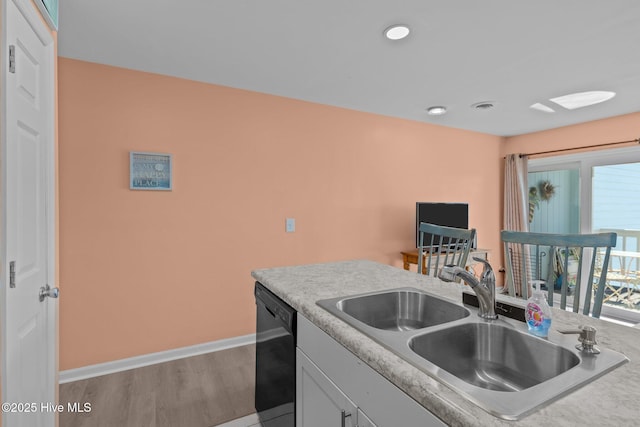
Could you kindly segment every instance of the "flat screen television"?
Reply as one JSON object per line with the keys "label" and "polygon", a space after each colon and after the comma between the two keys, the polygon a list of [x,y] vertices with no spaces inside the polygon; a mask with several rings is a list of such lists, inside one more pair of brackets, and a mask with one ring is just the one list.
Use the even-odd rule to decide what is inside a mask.
{"label": "flat screen television", "polygon": [[[419,247],[419,224],[422,222],[464,229],[468,229],[468,203],[446,203],[416,202],[416,247]],[[424,244],[429,245],[431,241],[431,235],[425,232]],[[443,245],[448,242],[443,241]],[[472,246],[475,247],[475,241]]]}

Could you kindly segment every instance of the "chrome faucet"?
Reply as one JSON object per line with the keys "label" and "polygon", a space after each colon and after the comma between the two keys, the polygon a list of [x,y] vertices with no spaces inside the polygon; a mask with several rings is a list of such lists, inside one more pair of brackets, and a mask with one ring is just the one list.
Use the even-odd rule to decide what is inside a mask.
{"label": "chrome faucet", "polygon": [[448,282],[453,282],[458,277],[465,281],[472,289],[478,297],[479,306],[478,316],[485,319],[491,320],[499,318],[495,312],[495,276],[490,264],[484,259],[476,257],[472,257],[475,261],[483,263],[484,265],[480,280],[463,268],[455,265],[446,265],[440,271],[438,277],[442,280]]}

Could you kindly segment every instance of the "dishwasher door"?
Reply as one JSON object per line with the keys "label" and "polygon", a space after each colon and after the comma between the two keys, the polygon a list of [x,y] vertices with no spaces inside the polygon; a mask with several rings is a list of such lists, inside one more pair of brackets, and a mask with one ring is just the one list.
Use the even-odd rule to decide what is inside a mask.
{"label": "dishwasher door", "polygon": [[266,427],[295,427],[295,409],[296,365],[295,360],[296,338],[296,311],[269,291],[262,285],[256,281],[255,292],[257,311],[255,407],[262,425]]}

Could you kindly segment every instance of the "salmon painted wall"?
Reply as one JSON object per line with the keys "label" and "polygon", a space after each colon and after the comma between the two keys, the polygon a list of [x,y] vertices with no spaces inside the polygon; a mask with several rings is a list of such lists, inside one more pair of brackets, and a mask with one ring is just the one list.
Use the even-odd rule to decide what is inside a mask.
{"label": "salmon painted wall", "polygon": [[640,137],[640,112],[569,126],[507,138],[505,142],[503,155],[514,153],[529,153],[569,148],[583,147],[612,142],[632,140]]}
{"label": "salmon painted wall", "polygon": [[[64,297],[60,299],[60,370],[69,369],[256,332],[251,269],[360,258],[401,266],[400,251],[414,247],[415,201],[465,201],[470,203],[470,225],[478,229],[480,246],[499,251],[500,173],[502,138],[202,83],[60,58],[59,63],[60,203],[60,281]],[[129,191],[129,151],[171,152],[174,163],[174,187],[172,192]],[[296,218],[296,233],[285,233],[285,217]]]}

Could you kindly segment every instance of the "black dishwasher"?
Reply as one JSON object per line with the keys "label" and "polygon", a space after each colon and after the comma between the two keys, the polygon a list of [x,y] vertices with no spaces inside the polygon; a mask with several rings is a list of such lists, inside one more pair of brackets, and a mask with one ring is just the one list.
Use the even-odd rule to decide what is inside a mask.
{"label": "black dishwasher", "polygon": [[255,407],[263,427],[295,427],[295,405],[296,371],[295,353],[296,345],[296,314],[295,310],[259,283],[255,282],[255,294],[257,310]]}

